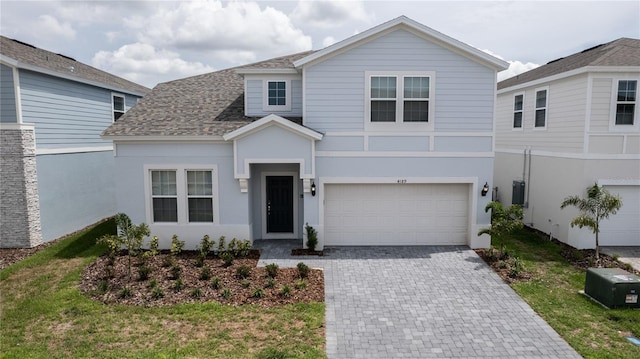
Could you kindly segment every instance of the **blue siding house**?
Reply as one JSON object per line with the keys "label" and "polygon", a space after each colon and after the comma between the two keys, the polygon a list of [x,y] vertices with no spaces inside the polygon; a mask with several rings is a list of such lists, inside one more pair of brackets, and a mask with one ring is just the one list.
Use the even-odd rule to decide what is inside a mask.
{"label": "blue siding house", "polygon": [[321,50],[290,55],[230,69],[160,84],[117,122],[104,131],[103,137],[114,142],[117,209],[130,215],[134,222],[146,222],[165,248],[175,233],[193,249],[204,235],[255,240],[289,238],[305,242],[305,223],[318,230],[319,247],[347,245],[468,245],[472,247],[488,247],[490,238],[477,236],[478,229],[489,225],[490,217],[483,210],[491,197],[486,194],[493,184],[494,144],[494,114],[497,72],[507,68],[507,63],[407,18],[400,17]]}
{"label": "blue siding house", "polygon": [[32,247],[44,241],[50,241],[114,214],[116,210],[113,145],[100,137],[101,132],[131,108],[149,89],[81,63],[63,55],[53,53],[16,40],[0,36],[0,119],[1,153],[0,172],[0,247]]}

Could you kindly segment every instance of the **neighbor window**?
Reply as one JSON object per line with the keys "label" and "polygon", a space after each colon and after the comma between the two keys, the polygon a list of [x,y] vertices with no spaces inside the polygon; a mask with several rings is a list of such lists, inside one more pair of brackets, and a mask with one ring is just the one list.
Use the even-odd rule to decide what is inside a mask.
{"label": "neighbor window", "polygon": [[536,91],[535,114],[535,128],[542,128],[546,127],[547,113],[547,100],[548,90],[547,89]]}
{"label": "neighbor window", "polygon": [[213,212],[212,171],[187,171],[187,187],[188,209],[188,222],[213,222]]}
{"label": "neighbor window", "polygon": [[523,108],[524,96],[523,94],[519,94],[514,97],[514,109],[513,124],[513,128],[522,128],[523,124]]}
{"label": "neighbor window", "polygon": [[113,121],[116,122],[125,112],[125,97],[120,95],[115,95],[115,94],[112,96]]}
{"label": "neighbor window", "polygon": [[368,117],[370,123],[407,123],[411,122],[428,123],[430,114],[430,100],[432,95],[431,90],[432,75],[424,76],[421,74],[408,74],[395,72],[383,73],[385,72],[369,76],[368,91],[369,112]]}
{"label": "neighbor window", "polygon": [[635,107],[636,102],[637,84],[637,80],[620,80],[618,83],[615,123],[617,125],[634,125]]}
{"label": "neighbor window", "polygon": [[177,192],[176,171],[170,170],[154,171],[151,171],[152,193],[152,202],[153,222],[177,222]]}

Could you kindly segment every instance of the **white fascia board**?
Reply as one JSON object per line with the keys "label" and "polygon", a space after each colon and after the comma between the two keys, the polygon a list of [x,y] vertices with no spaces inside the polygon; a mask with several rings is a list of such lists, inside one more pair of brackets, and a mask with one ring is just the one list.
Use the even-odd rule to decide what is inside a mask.
{"label": "white fascia board", "polygon": [[101,135],[102,139],[111,141],[116,142],[225,142],[222,136],[217,135],[213,136],[146,136],[142,135],[134,136]]}
{"label": "white fascia board", "polygon": [[274,68],[266,69],[251,68],[247,69],[236,69],[236,73],[240,75],[251,74],[258,74],[256,75],[265,74],[297,74],[301,73],[298,70],[290,68]]}
{"label": "white fascia board", "polygon": [[381,34],[397,28],[403,28],[409,30],[413,30],[413,32],[428,39],[433,40],[464,53],[468,56],[482,61],[497,71],[503,70],[508,68],[508,63],[460,41],[454,39],[405,16],[401,16],[397,18],[377,26],[358,34],[332,45],[303,58],[293,62],[295,67],[302,67],[307,64],[315,62],[322,58],[335,55],[341,50],[366,41]]}
{"label": "white fascia board", "polygon": [[71,81],[85,84],[127,94],[143,97],[146,94],[135,91],[112,86],[96,81],[89,80],[73,76],[32,65],[23,63],[0,54],[0,61],[14,67],[47,75],[60,78]]}
{"label": "white fascia board", "polygon": [[272,124],[275,124],[292,132],[316,140],[321,140],[323,136],[321,133],[315,131],[299,125],[293,122],[276,115],[271,114],[261,119],[253,122],[247,125],[222,136],[226,141],[233,140],[250,134]]}
{"label": "white fascia board", "polygon": [[501,89],[497,91],[498,95],[508,92],[524,89],[525,88],[537,86],[541,84],[554,81],[586,73],[601,73],[605,72],[620,73],[630,72],[635,73],[640,73],[640,67],[636,66],[587,66],[550,76],[534,80],[516,85]]}

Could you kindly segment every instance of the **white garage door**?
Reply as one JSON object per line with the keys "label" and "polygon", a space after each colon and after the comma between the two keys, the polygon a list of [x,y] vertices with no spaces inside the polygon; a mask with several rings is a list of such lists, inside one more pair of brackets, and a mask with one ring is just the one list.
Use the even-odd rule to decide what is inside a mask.
{"label": "white garage door", "polygon": [[455,245],[466,244],[469,206],[469,185],[465,184],[326,184],[325,189],[325,245]]}
{"label": "white garage door", "polygon": [[605,186],[606,189],[613,194],[617,194],[621,197],[623,204],[617,214],[611,216],[606,220],[601,223],[600,241],[600,245],[607,246],[640,246],[640,186]]}

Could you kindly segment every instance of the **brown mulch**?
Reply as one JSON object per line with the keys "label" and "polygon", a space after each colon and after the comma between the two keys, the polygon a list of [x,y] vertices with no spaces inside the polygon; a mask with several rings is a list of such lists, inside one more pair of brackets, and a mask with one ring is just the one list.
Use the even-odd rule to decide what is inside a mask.
{"label": "brown mulch", "polygon": [[[143,306],[160,306],[194,302],[217,302],[236,306],[248,304],[270,307],[303,302],[324,302],[324,279],[322,269],[311,269],[307,278],[301,279],[297,268],[279,268],[273,288],[267,288],[268,278],[264,267],[260,268],[256,267],[259,257],[259,251],[253,249],[248,257],[235,259],[230,267],[224,267],[222,260],[212,255],[206,258],[203,267],[196,266],[198,256],[197,252],[184,252],[175,257],[175,263],[181,268],[179,277],[183,288],[176,289],[177,279],[173,277],[171,267],[162,265],[169,253],[162,253],[148,259],[146,265],[150,269],[149,278],[145,280],[139,280],[140,259],[132,258],[131,279],[128,274],[128,256],[123,252],[116,258],[113,267],[108,266],[108,256],[102,256],[83,270],[80,289],[90,297],[108,304],[114,303]],[[236,269],[246,265],[251,271],[249,277],[241,279],[236,276]],[[153,297],[153,282],[164,295],[158,298]],[[205,267],[210,270],[210,278],[204,279],[200,275]],[[290,296],[281,295],[282,286],[290,287]],[[219,279],[219,288],[213,288],[212,283],[214,277]],[[125,287],[131,292],[130,296],[126,297],[121,296]],[[223,297],[224,288],[230,290],[232,294],[227,298]],[[264,296],[258,299],[254,294],[261,289]],[[306,287],[302,288],[296,286],[301,284]]]}
{"label": "brown mulch", "polygon": [[3,269],[32,255],[54,244],[60,240],[55,240],[57,241],[52,241],[41,244],[32,248],[0,248],[0,269]]}

